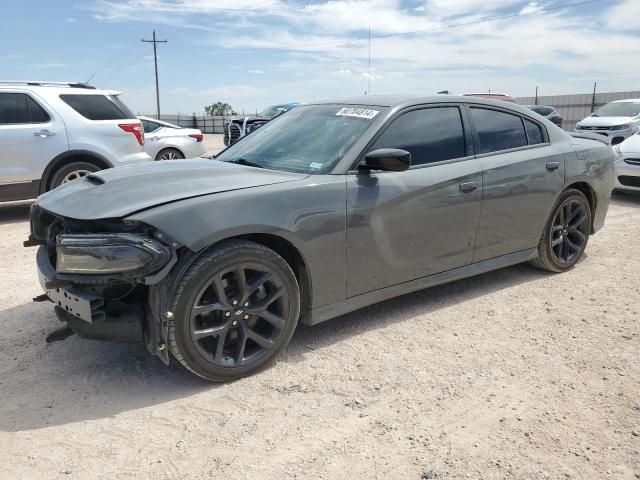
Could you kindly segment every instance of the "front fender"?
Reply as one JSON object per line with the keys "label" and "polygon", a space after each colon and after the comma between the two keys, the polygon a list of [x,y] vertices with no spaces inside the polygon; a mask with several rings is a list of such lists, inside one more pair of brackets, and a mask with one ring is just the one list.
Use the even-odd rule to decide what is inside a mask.
{"label": "front fender", "polygon": [[140,221],[157,228],[194,252],[198,252],[225,239],[253,234],[269,234],[283,238],[296,248],[305,262],[312,280],[312,303],[314,308],[346,299],[346,183],[343,175],[318,175],[299,181],[224,192],[187,199],[155,207],[132,215],[128,220]]}

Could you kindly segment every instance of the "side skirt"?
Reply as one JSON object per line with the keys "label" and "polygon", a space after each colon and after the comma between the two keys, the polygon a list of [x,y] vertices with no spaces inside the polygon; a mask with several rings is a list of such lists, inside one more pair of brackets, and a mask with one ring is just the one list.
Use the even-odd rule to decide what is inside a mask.
{"label": "side skirt", "polygon": [[518,252],[475,263],[444,272],[395,285],[363,294],[335,303],[314,309],[307,315],[301,319],[302,324],[313,325],[367,306],[395,297],[427,288],[480,274],[532,260],[538,256],[537,248]]}
{"label": "side skirt", "polygon": [[20,183],[0,184],[0,202],[34,199],[39,195],[40,181],[38,180],[28,182]]}

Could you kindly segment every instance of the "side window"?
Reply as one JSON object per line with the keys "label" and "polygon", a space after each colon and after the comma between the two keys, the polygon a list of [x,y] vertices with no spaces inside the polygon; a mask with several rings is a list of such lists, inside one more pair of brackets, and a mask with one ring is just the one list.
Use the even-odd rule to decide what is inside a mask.
{"label": "side window", "polygon": [[544,138],[542,130],[540,126],[536,123],[529,120],[525,119],[525,126],[528,139],[529,145],[533,145],[540,144],[544,143]]}
{"label": "side window", "polygon": [[118,103],[105,95],[95,94],[63,94],[59,97],[81,115],[90,120],[120,120],[137,118],[119,102]]}
{"label": "side window", "polygon": [[397,148],[409,151],[412,156],[412,165],[418,165],[465,157],[465,143],[463,126],[459,107],[433,107],[408,112],[396,119],[391,124],[376,141],[371,150],[382,148]]}
{"label": "side window", "polygon": [[471,111],[474,124],[478,133],[480,145],[480,154],[488,153],[515,148],[526,146],[528,144],[522,119],[518,116],[494,110],[472,107]]}
{"label": "side window", "polygon": [[31,123],[46,123],[50,121],[50,118],[48,114],[37,102],[27,95],[27,102],[30,114]]}
{"label": "side window", "polygon": [[26,124],[30,123],[30,119],[29,110],[27,102],[28,97],[26,94],[18,93],[0,93],[0,124]]}

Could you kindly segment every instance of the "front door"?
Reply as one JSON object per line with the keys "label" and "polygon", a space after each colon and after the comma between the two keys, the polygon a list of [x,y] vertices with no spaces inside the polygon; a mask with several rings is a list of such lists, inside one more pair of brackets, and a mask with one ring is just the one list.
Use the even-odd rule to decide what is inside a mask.
{"label": "front door", "polygon": [[3,92],[0,95],[0,184],[23,183],[35,180],[39,180],[48,162],[60,154],[68,150],[68,144],[65,126],[62,120],[51,110],[46,110],[29,94],[22,92]]}
{"label": "front door", "polygon": [[482,183],[481,168],[470,148],[470,135],[465,127],[463,110],[458,106],[446,106],[413,109],[397,116],[367,150],[371,151],[380,148],[397,148],[409,151],[412,156],[412,168],[403,172],[361,172],[347,175],[347,295],[350,297],[469,264],[472,260],[480,212]]}

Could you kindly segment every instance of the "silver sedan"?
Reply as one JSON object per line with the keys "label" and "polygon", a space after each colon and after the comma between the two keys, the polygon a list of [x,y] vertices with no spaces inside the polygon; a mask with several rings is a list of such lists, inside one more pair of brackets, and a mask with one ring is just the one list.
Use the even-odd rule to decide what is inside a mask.
{"label": "silver sedan", "polygon": [[205,154],[205,147],[203,141],[203,135],[200,129],[185,128],[166,122],[147,117],[141,116],[139,118],[143,124],[144,130],[145,143],[144,147],[146,152],[155,160],[170,160],[200,157]]}

